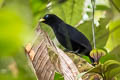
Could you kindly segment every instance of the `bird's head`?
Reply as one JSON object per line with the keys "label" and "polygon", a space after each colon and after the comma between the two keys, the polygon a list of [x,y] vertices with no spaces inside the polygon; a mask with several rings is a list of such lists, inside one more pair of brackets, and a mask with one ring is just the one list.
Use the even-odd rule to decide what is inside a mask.
{"label": "bird's head", "polygon": [[39,21],[49,25],[58,24],[63,21],[55,15],[53,14],[46,14],[43,18],[39,19],[41,20]]}

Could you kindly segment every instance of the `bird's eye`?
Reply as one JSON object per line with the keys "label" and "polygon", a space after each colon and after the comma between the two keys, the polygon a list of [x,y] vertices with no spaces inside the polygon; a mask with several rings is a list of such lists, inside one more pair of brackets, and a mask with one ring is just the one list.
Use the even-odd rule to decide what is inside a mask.
{"label": "bird's eye", "polygon": [[44,16],[47,18],[50,16],[48,15]]}

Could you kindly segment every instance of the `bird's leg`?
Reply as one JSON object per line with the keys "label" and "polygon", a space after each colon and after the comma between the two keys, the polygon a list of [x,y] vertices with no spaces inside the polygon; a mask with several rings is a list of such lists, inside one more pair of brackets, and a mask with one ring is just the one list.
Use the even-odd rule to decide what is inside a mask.
{"label": "bird's leg", "polygon": [[78,49],[75,51],[73,52],[77,54],[79,53],[79,49]]}
{"label": "bird's leg", "polygon": [[77,51],[73,51],[66,49],[63,51],[66,52],[74,53],[79,56],[83,55],[79,53],[79,49],[75,50]]}
{"label": "bird's leg", "polygon": [[78,49],[75,51],[74,52],[76,55],[81,56],[80,52],[79,54],[80,49]]}
{"label": "bird's leg", "polygon": [[68,49],[64,49],[64,52],[69,52],[69,50]]}
{"label": "bird's leg", "polygon": [[73,51],[66,49],[65,48],[64,52],[69,52],[77,54],[79,54],[79,49],[75,50],[77,51]]}
{"label": "bird's leg", "polygon": [[64,52],[68,52],[73,53],[75,52],[67,49],[65,49]]}

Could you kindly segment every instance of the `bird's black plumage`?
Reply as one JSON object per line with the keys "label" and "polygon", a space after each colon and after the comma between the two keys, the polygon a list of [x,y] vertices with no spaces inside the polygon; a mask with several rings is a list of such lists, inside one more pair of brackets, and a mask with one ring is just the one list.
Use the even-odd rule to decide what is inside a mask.
{"label": "bird's black plumage", "polygon": [[50,25],[53,30],[55,34],[57,39],[63,47],[64,47],[68,50],[73,51],[78,51],[78,53],[82,53],[81,52],[85,54],[85,55],[90,57],[89,54],[89,53],[92,49],[91,45],[89,41],[85,36],[84,34],[83,34],[79,31],[71,26],[67,24],[55,15],[53,14],[48,14],[43,17],[44,21],[41,21],[44,23]]}

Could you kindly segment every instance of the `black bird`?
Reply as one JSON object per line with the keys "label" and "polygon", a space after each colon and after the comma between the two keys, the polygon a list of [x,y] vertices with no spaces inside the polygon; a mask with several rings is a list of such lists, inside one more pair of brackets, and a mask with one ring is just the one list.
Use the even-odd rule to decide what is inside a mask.
{"label": "black bird", "polygon": [[57,39],[61,45],[67,49],[67,50],[77,52],[78,54],[80,53],[84,53],[84,55],[88,56],[93,62],[93,60],[89,55],[89,54],[92,49],[91,45],[89,41],[85,36],[85,35],[81,33],[81,32],[69,25],[65,23],[60,18],[53,14],[46,14],[41,20],[40,18],[40,22],[42,22],[49,25],[53,30]]}

